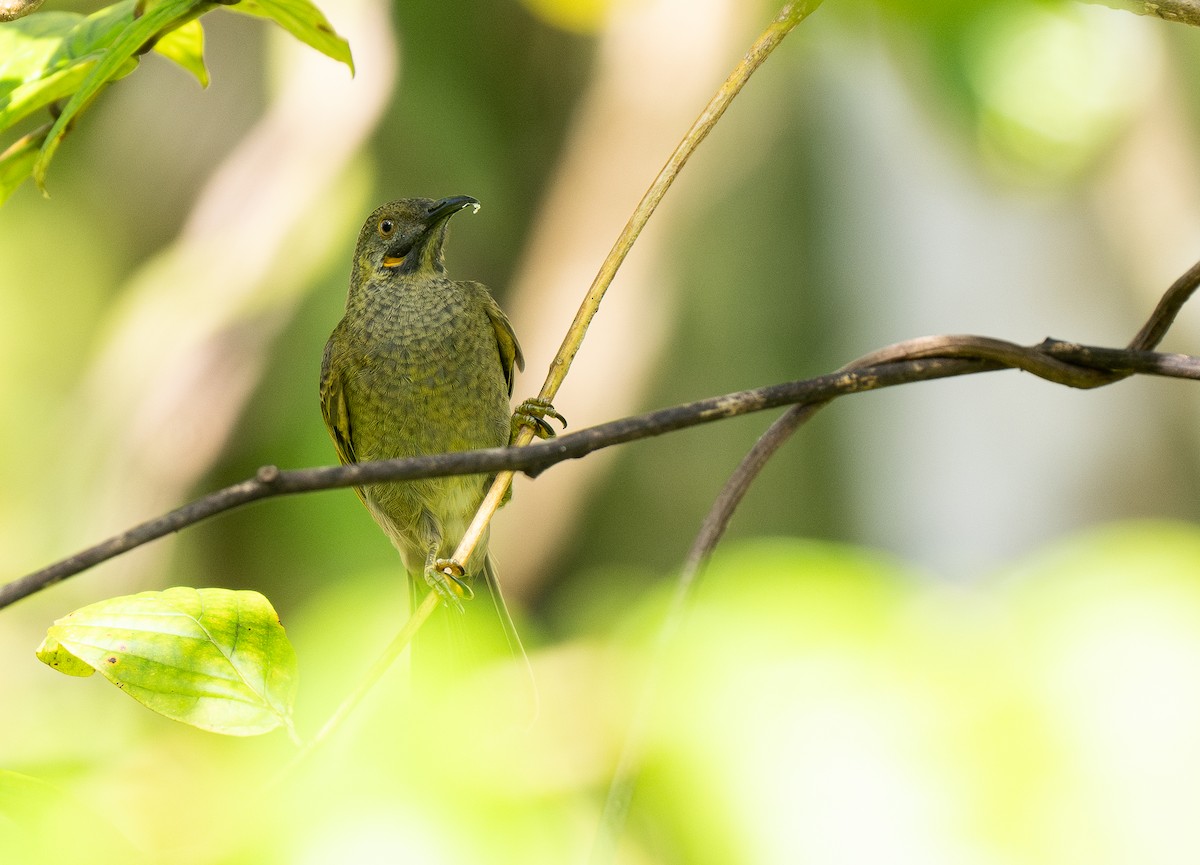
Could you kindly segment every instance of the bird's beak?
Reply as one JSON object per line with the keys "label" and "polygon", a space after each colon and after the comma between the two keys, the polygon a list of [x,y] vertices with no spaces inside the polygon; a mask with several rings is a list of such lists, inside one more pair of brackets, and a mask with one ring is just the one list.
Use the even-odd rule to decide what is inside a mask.
{"label": "bird's beak", "polygon": [[445,198],[432,204],[427,214],[427,224],[431,227],[452,215],[469,206],[473,208],[473,212],[477,212],[480,207],[479,201],[473,197],[460,195]]}
{"label": "bird's beak", "polygon": [[405,261],[404,257],[396,257],[388,256],[384,258],[382,263],[384,267],[389,268],[399,267]]}

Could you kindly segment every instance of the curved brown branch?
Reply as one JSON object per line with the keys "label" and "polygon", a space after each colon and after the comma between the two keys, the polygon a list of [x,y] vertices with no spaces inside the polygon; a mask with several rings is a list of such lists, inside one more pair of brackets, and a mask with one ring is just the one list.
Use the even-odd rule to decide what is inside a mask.
{"label": "curved brown branch", "polygon": [[[1147,322],[1127,347],[1133,350],[1151,350],[1157,347],[1174,321],[1178,313],[1200,285],[1200,262],[1196,262],[1171,285],[1160,300]],[[1198,17],[1196,24],[1200,24],[1200,3],[1196,5]]]}
{"label": "curved brown branch", "polygon": [[[843,367],[843,371],[858,370],[878,364],[918,358],[954,358],[991,361],[1003,367],[1020,369],[1057,383],[1078,388],[1094,388],[1140,373],[1194,378],[1194,357],[1180,354],[1161,354],[1152,351],[1162,340],[1182,308],[1200,286],[1200,264],[1198,260],[1168,288],[1146,322],[1125,349],[1098,348],[1049,338],[1033,349],[1006,341],[978,336],[941,336],[920,338],[889,346],[868,354]],[[764,465],[783,443],[819,409],[821,405],[798,405],[774,423],[743,459],[714,502],[684,564],[681,583],[690,584],[719,541],[733,513]]]}
{"label": "curved brown branch", "polygon": [[217,491],[159,517],[143,523],[76,554],[0,587],[0,608],[137,547],[215,515],[269,497],[377,483],[450,475],[491,473],[508,469],[533,476],[564,460],[581,458],[599,449],[726,418],[788,405],[815,405],[843,395],[909,383],[1011,368],[1024,369],[1048,380],[1074,387],[1096,386],[1095,375],[1140,373],[1180,378],[1200,378],[1200,357],[1092,347],[1057,341],[1030,348],[984,337],[953,336],[920,338],[876,351],[855,362],[868,364],[813,378],[722,395],[602,424],[552,440],[517,448],[498,448],[404,459],[284,471],[270,465],[259,470],[256,477]]}
{"label": "curved brown branch", "polygon": [[25,16],[37,10],[44,0],[0,0],[0,22],[12,21]]}
{"label": "curved brown branch", "polygon": [[[1182,306],[1200,284],[1200,261],[1173,284],[1127,349],[1111,349],[1053,340],[1031,347],[981,336],[924,337],[892,345],[863,356],[837,372],[820,377],[723,395],[603,424],[549,441],[518,448],[500,448],[340,466],[283,471],[273,466],[262,467],[256,477],[215,492],[0,587],[0,609],[106,560],[221,513],[267,497],[377,483],[448,475],[521,471],[532,477],[563,460],[580,458],[602,448],[743,414],[788,405],[805,407],[793,429],[825,402],[842,395],[907,383],[1009,368],[1024,370],[1056,383],[1079,388],[1096,387],[1136,373],[1182,378],[1200,378],[1200,357],[1147,351],[1160,341]],[[692,554],[698,566],[720,537],[726,522],[758,470],[749,465],[746,472],[735,476],[732,488],[718,500],[717,513]],[[771,454],[763,453],[759,467]],[[775,447],[788,437],[781,434]]]}
{"label": "curved brown branch", "polygon": [[[1187,377],[1195,359],[1182,355],[1157,355],[1150,352],[1162,339],[1182,307],[1200,283],[1200,262],[1196,263],[1169,288],[1146,323],[1125,350],[1103,349],[1048,339],[1033,350],[1000,340],[973,336],[945,336],[921,338],[880,349],[852,362],[841,370],[848,373],[879,364],[929,357],[971,359],[1024,370],[1071,387],[1090,388],[1112,383],[1137,372],[1163,374],[1170,368]],[[700,576],[736,510],[766,464],[790,437],[828,402],[796,404],[769,426],[739,463],[710,507],[681,569],[669,607],[664,617],[630,727],[624,740],[602,815],[602,830],[615,840],[626,817],[639,773],[647,719],[656,696],[662,656],[686,616]]]}

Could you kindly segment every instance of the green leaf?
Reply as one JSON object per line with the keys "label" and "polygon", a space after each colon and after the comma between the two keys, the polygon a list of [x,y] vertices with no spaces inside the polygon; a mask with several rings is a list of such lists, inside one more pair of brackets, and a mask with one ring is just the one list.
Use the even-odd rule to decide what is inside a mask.
{"label": "green leaf", "polygon": [[4,203],[29,175],[36,160],[45,134],[49,128],[48,124],[39,130],[25,136],[12,144],[0,157],[0,206]]}
{"label": "green leaf", "polygon": [[0,129],[6,129],[31,112],[70,95],[86,77],[94,59],[72,56],[66,42],[68,35],[84,18],[79,15],[61,12],[46,12],[0,26]]}
{"label": "green leaf", "polygon": [[[6,128],[33,111],[69,96],[86,80],[101,56],[133,20],[135,0],[124,0],[86,17],[66,12],[46,12],[0,26],[0,129]],[[136,60],[129,58],[113,77],[119,77],[136,67]]]}
{"label": "green leaf", "polygon": [[[0,26],[0,131],[9,128],[32,113],[69,98],[89,79],[104,53],[117,39],[121,31],[132,22],[135,0],[124,0],[87,17],[66,12],[45,12]],[[31,172],[38,161],[36,153],[30,156],[28,136],[12,146],[4,156],[4,180],[0,190],[0,200],[6,198]],[[119,78],[136,68],[137,59],[128,57],[119,63],[109,80]],[[40,130],[38,136],[39,148],[47,141],[46,130]]]}
{"label": "green leaf", "polygon": [[209,75],[204,59],[204,37],[203,28],[199,20],[195,19],[186,23],[165,35],[156,43],[154,50],[193,74],[203,87],[207,88],[209,84]]}
{"label": "green leaf", "polygon": [[39,660],[51,667],[66,675],[83,678],[94,674],[95,670],[92,666],[73,654],[52,637],[47,636],[39,647],[36,653]]}
{"label": "green leaf", "polygon": [[[162,0],[126,22],[123,15],[117,22],[124,24],[115,30],[115,38],[101,54],[95,65],[63,109],[48,134],[40,155],[33,167],[33,178],[43,189],[46,169],[72,122],[111,81],[130,71],[137,62],[135,56],[140,50],[175,27],[187,22],[205,5],[205,0]],[[105,38],[113,34],[113,26],[102,30]],[[123,7],[133,8],[130,4],[116,4]]]}
{"label": "green leaf", "polygon": [[308,0],[242,0],[235,5],[228,7],[231,11],[271,19],[298,39],[331,58],[347,65],[353,74],[355,70],[349,44],[336,33],[322,12]]}
{"label": "green leaf", "polygon": [[79,675],[77,665],[64,659],[64,653],[100,673],[132,697],[154,711],[199,728],[228,735],[258,735],[284,725],[291,731],[297,677],[295,653],[269,601],[258,592],[217,589],[172,588],[161,592],[147,592],[105,600],[76,611],[54,623],[38,651],[38,659],[69,674]]}
{"label": "green leaf", "polygon": [[[40,155],[29,161],[26,149],[5,164],[5,183],[0,188],[0,202],[30,173],[43,190],[47,168],[67,132],[78,117],[109,84],[137,68],[139,55],[152,47],[193,74],[206,87],[209,79],[203,56],[203,30],[197,18],[215,7],[212,0],[121,0],[89,16],[63,12],[47,12],[0,24],[0,133],[32,113],[65,102],[42,141]],[[304,42],[354,69],[349,46],[332,28],[322,13],[307,0],[246,0],[231,8],[275,21]]]}

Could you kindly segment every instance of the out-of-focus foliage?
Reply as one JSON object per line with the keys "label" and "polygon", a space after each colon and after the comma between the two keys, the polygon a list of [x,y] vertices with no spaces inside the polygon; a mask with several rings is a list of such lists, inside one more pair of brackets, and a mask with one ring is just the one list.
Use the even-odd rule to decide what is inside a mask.
{"label": "out-of-focus foliage", "polygon": [[111,821],[99,816],[100,809],[95,809],[46,781],[6,770],[0,770],[0,851],[9,863],[35,862],[47,865],[66,865],[86,861],[110,862],[123,861],[134,865],[148,861],[136,847],[114,830]]}
{"label": "out-of-focus foliage", "polygon": [[[931,580],[888,557],[841,545],[780,538],[728,546],[707,571],[696,607],[671,647],[646,733],[646,772],[638,787],[623,862],[754,863],[920,861],[1058,863],[1069,849],[1099,864],[1127,862],[1133,853],[1185,861],[1200,853],[1200,835],[1187,804],[1200,794],[1200,686],[1192,673],[1200,663],[1200,530],[1180,523],[1137,523],[1105,527],[1067,540],[968,588]],[[569,640],[532,656],[542,704],[533,715],[520,663],[489,669],[420,704],[403,699],[400,677],[390,677],[347,732],[279,778],[287,741],[207,738],[112,699],[106,689],[54,688],[54,677],[22,697],[22,713],[44,731],[24,745],[6,738],[5,764],[50,780],[61,793],[15,800],[31,781],[0,773],[2,861],[57,861],[12,853],[60,849],[64,798],[104,804],[86,815],[108,824],[88,862],[118,862],[131,844],[151,860],[202,863],[434,862],[557,863],[580,860],[591,841],[606,781],[666,604],[655,591],[614,622],[605,619],[606,638]],[[303,663],[314,668],[300,695],[313,723],[341,697],[340,665],[391,627],[390,616],[375,603],[379,585],[344,583],[313,596],[291,620]],[[48,739],[84,757],[54,768],[17,752]],[[373,608],[361,631],[347,625]]]}
{"label": "out-of-focus foliage", "polygon": [[548,22],[557,26],[581,32],[594,32],[601,26],[614,5],[613,0],[521,0],[531,11]]}
{"label": "out-of-focus foliage", "polygon": [[1089,169],[1110,146],[1148,92],[1147,70],[1138,66],[1149,62],[1145,32],[1124,26],[1125,20],[1102,9],[1078,4],[1065,6],[998,6],[973,24],[966,36],[964,59],[970,89],[977,102],[977,133],[983,154],[994,168],[1006,173],[1053,179]]}
{"label": "out-of-focus foliage", "polygon": [[1072,0],[982,0],[970,3],[950,2],[913,3],[908,0],[880,0],[879,7],[905,31],[897,47],[915,71],[922,67],[929,98],[947,103],[938,114],[972,134],[986,165],[1009,181],[1039,185],[1067,180],[1089,170],[1105,154],[1146,95],[1159,69],[1147,29],[1126,15]]}
{"label": "out-of-focus foliage", "polygon": [[[152,4],[139,0],[123,0],[88,16],[65,12],[47,12],[0,24],[0,134],[41,109],[51,108],[51,120],[43,127],[24,135],[0,156],[0,203],[4,202],[30,172],[41,186],[51,158],[79,114],[112,82],[134,71],[140,54],[149,47],[181,65],[207,87],[208,76],[203,57],[203,32],[198,17],[215,6],[208,0],[161,0]],[[307,0],[245,0],[232,9],[274,20],[302,41],[353,68],[349,46],[332,29],[322,13]],[[36,158],[30,155],[34,146],[39,149]]]}

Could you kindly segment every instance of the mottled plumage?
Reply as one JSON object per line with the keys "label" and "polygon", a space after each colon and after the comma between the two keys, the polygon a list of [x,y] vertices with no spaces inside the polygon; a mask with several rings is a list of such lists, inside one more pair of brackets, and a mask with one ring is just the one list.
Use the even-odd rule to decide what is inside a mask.
{"label": "mottled plumage", "polygon": [[[521,352],[511,325],[484,285],[453,280],[444,275],[443,246],[450,216],[477,201],[461,196],[441,200],[409,199],[393,201],[377,209],[364,224],[356,246],[345,316],[336,326],[325,348],[320,389],[322,413],[342,462],[365,461],[508,445],[511,427],[510,399],[515,371],[524,367]],[[414,601],[424,594],[435,560],[450,558],[485,494],[490,478],[478,475],[429,479],[359,488],[357,493],[399,551],[413,587]],[[483,573],[510,641],[515,639],[486,555],[486,537],[465,565],[467,582]],[[443,608],[437,614],[453,628],[457,611]]]}

